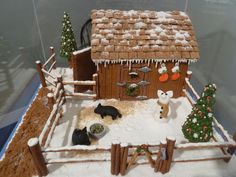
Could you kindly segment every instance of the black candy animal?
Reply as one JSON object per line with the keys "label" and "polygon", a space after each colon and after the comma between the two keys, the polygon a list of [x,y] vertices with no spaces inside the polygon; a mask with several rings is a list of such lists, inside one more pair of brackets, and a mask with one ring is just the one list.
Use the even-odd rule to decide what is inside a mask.
{"label": "black candy animal", "polygon": [[90,145],[91,143],[88,136],[86,126],[85,128],[81,130],[79,129],[74,129],[72,136],[72,141],[73,145]]}
{"label": "black candy animal", "polygon": [[98,105],[94,110],[94,111],[96,114],[100,114],[101,117],[104,118],[104,116],[111,116],[113,121],[114,120],[117,118],[117,115],[120,119],[122,116],[117,108],[116,108],[112,106],[102,106],[100,102]]}

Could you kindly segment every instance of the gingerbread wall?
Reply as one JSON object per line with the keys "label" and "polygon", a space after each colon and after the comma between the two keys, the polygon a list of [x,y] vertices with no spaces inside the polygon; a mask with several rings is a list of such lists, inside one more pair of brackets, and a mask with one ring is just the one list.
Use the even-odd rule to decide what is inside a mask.
{"label": "gingerbread wall", "polygon": [[[86,80],[92,80],[92,75],[96,72],[96,68],[94,63],[92,62],[91,57],[91,50],[89,50],[82,53],[76,54],[78,55],[73,55],[72,59],[73,65],[73,79],[76,80],[81,80],[79,81]],[[88,89],[92,90],[92,88],[93,87],[89,86],[76,85],[74,89],[75,89],[75,92],[83,92],[88,90]]]}
{"label": "gingerbread wall", "polygon": [[126,64],[120,65],[122,64],[107,64],[106,67],[102,64],[99,65],[98,77],[99,81],[99,98],[118,98],[126,100],[135,99],[135,97],[130,97],[126,95],[124,86],[118,86],[117,83],[120,83],[127,82],[125,83],[138,82],[141,80],[145,80],[151,83],[146,86],[140,86],[140,90],[142,95],[146,95],[148,99],[149,98],[157,98],[156,92],[159,88],[164,91],[173,90],[174,94],[174,97],[180,97],[182,94],[182,90],[184,86],[184,81],[188,68],[188,63],[180,63],[180,68],[181,76],[178,80],[174,81],[171,80],[170,77],[172,74],[171,69],[175,64],[172,62],[166,62],[166,66],[168,71],[169,77],[168,81],[163,83],[158,80],[160,75],[157,70],[160,64],[155,67],[155,63],[150,63],[149,67],[151,70],[144,75],[140,75],[140,80],[131,80],[128,73],[138,68],[142,67],[147,66],[147,63],[139,64],[132,64],[131,71]]}

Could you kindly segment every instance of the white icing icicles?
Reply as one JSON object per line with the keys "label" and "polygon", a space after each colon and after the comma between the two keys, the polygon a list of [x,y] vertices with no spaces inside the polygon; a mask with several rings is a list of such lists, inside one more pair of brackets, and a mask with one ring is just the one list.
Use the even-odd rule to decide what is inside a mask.
{"label": "white icing icicles", "polygon": [[104,62],[104,66],[106,69],[106,59]]}
{"label": "white icing icicles", "polygon": [[158,63],[159,62],[155,61],[155,68],[157,68]]}
{"label": "white icing icicles", "polygon": [[131,70],[132,62],[133,61],[129,61],[129,72]]}

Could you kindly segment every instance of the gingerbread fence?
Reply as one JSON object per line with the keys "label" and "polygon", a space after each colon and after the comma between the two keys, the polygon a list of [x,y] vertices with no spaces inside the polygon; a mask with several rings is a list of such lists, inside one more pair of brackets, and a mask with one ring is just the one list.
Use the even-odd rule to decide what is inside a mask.
{"label": "gingerbread fence", "polygon": [[[218,121],[214,117],[213,126],[214,136],[212,142],[200,143],[187,143],[177,144],[174,137],[167,137],[166,140],[159,142],[144,144],[137,144],[118,142],[112,142],[111,145],[97,145],[85,146],[81,145],[73,146],[68,145],[63,147],[49,147],[53,132],[63,112],[63,105],[66,100],[66,96],[84,97],[86,96],[79,93],[71,94],[67,94],[65,90],[65,85],[85,84],[93,86],[93,92],[97,93],[97,89],[96,84],[98,79],[96,74],[95,74],[92,81],[63,81],[61,76],[57,76],[55,80],[55,84],[48,96],[48,106],[52,111],[39,137],[33,138],[27,142],[39,175],[43,176],[48,174],[47,164],[68,163],[83,163],[92,162],[96,163],[101,162],[110,162],[111,166],[110,170],[112,175],[125,175],[130,170],[136,170],[131,167],[144,164],[150,164],[150,168],[155,172],[166,173],[170,170],[172,163],[205,161],[212,160],[223,160],[227,163],[231,158],[236,146],[236,134],[232,138]],[[200,152],[196,157],[186,158],[182,158],[174,155],[175,153],[192,150],[202,150],[205,149],[218,149],[223,153],[216,155],[203,156]],[[191,104],[195,104],[195,100],[199,98],[199,96],[189,81],[192,72],[188,72],[188,76],[185,80],[185,88],[183,91],[183,96],[186,96]],[[76,154],[95,154],[95,156],[82,157],[70,157],[70,152],[76,152]],[[49,153],[63,154],[56,158],[50,159],[48,155]],[[99,152],[103,156],[96,156]],[[89,93],[87,98],[91,98]],[[96,98],[96,94],[91,97]],[[50,61],[53,60],[50,56]],[[46,62],[47,65],[50,62]],[[48,71],[50,71],[51,66]]]}
{"label": "gingerbread fence", "polygon": [[[48,174],[47,164],[68,163],[75,163],[98,162],[103,162],[110,161],[111,165],[111,175],[125,175],[127,171],[131,169],[132,166],[134,166],[146,164],[150,164],[151,168],[156,172],[167,173],[170,169],[173,154],[175,146],[175,139],[168,136],[166,140],[159,143],[153,144],[149,144],[135,145],[124,143],[114,142],[109,146],[98,146],[94,145],[90,146],[83,146],[79,145],[75,146],[68,146],[55,148],[51,148],[44,146],[40,145],[40,141],[39,138],[33,138],[28,141],[28,145],[30,150],[39,174],[44,175]],[[76,152],[78,154],[86,152],[87,154],[98,153],[103,153],[110,154],[110,156],[99,157],[85,158],[74,158],[63,157],[50,159],[46,159],[45,156],[50,153],[62,153],[66,154],[69,152]],[[139,161],[136,160],[145,156],[146,158]]]}
{"label": "gingerbread fence", "polygon": [[47,98],[48,96],[48,101],[47,105],[51,111],[51,112],[43,129],[38,138],[31,138],[28,142],[28,146],[34,162],[37,169],[38,173],[40,176],[44,176],[48,174],[48,170],[45,163],[44,157],[42,153],[42,148],[44,148],[48,147],[50,141],[54,130],[59,121],[59,118],[62,117],[62,106],[65,102],[66,100],[65,95],[65,91],[62,82],[62,76],[58,76],[56,79],[55,88],[52,89],[52,92],[48,93]]}
{"label": "gingerbread fence", "polygon": [[[110,171],[112,175],[124,175],[130,170],[136,170],[132,168],[138,165],[149,164],[151,169],[155,172],[159,172],[163,174],[169,172],[172,163],[187,162],[193,162],[215,160],[223,160],[228,163],[234,151],[236,146],[235,142],[229,143],[216,142],[206,143],[197,143],[175,144],[175,137],[167,137],[166,140],[160,142],[140,145],[127,143],[114,142],[109,146],[95,145],[87,146],[79,145],[75,146],[55,147],[45,147],[40,146],[40,142],[38,138],[33,138],[29,140],[28,145],[35,163],[38,167],[38,173],[44,175],[48,174],[47,164],[70,163],[92,163],[110,162]],[[208,157],[199,155],[199,157],[185,158],[174,158],[173,154],[177,151],[191,150],[196,149],[203,149],[206,148],[220,148],[223,152],[221,156],[210,156]],[[76,152],[78,156],[78,154],[83,154],[86,152],[87,155],[92,154],[103,153],[111,156],[87,157],[65,157],[70,152]],[[60,157],[51,159],[49,158],[44,158],[50,153],[64,153]],[[234,138],[236,138],[236,134]]]}
{"label": "gingerbread fence", "polygon": [[[77,97],[81,99],[95,99],[97,98],[98,88],[98,76],[97,74],[93,74],[93,80],[63,80],[61,83],[65,89],[65,96],[73,96]],[[56,62],[54,48],[52,47],[50,47],[50,56],[43,65],[39,60],[37,61],[36,62],[37,71],[38,71],[41,83],[43,87],[51,86],[55,88],[56,86],[58,76],[57,76],[56,72],[53,72],[51,71],[56,70]],[[93,90],[93,93],[91,94],[75,92],[71,93],[72,92],[67,91],[65,87],[67,85],[74,85],[74,87],[79,85],[82,86],[92,86]]]}
{"label": "gingerbread fence", "polygon": [[57,81],[55,89],[52,89],[52,92],[48,93],[47,98],[48,96],[48,105],[51,110],[52,110],[50,115],[40,135],[39,136],[39,144],[45,147],[49,146],[48,145],[54,130],[59,121],[59,118],[62,117],[62,105],[66,102],[65,93],[64,87],[62,81],[62,76],[58,76],[57,79]]}
{"label": "gingerbread fence", "polygon": [[[54,69],[56,69],[56,62],[54,48],[52,47],[50,47],[50,54],[51,54],[49,58],[48,58],[44,64],[41,64],[40,60],[36,61],[37,70],[39,74],[40,80],[43,87],[46,87],[48,82],[51,85],[55,86],[56,78],[57,80],[56,75],[54,75],[51,71]],[[44,76],[46,75],[47,77]]]}
{"label": "gingerbread fence", "polygon": [[66,96],[73,96],[83,99],[96,99],[97,97],[98,89],[97,85],[98,81],[98,76],[97,74],[93,74],[93,79],[91,82],[90,80],[84,81],[63,81],[63,85],[72,85],[76,86],[77,85],[81,85],[86,86],[84,85],[91,86],[93,87],[93,94],[89,94],[76,92],[72,93],[66,93]]}

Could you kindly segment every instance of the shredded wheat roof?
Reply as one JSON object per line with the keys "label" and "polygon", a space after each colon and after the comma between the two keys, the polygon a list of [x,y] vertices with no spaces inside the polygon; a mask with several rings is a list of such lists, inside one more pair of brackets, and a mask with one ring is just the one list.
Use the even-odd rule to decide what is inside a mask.
{"label": "shredded wheat roof", "polygon": [[199,51],[198,46],[192,24],[188,16],[184,12],[174,11],[163,12],[149,11],[138,11],[130,10],[132,11],[109,10],[93,10],[91,15],[92,21],[92,35],[91,44],[92,50],[91,52],[93,60],[106,60],[139,59],[185,59],[194,60],[199,58]]}

